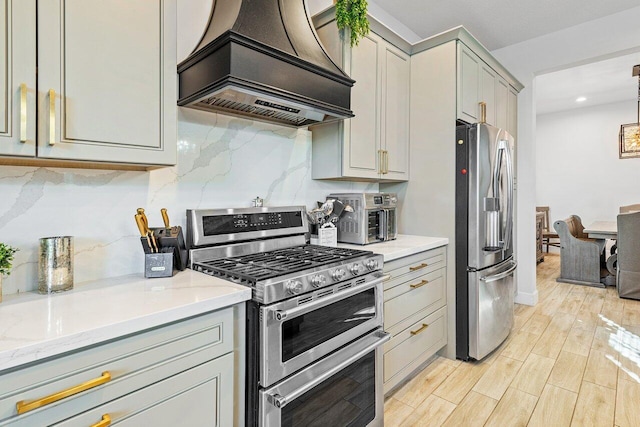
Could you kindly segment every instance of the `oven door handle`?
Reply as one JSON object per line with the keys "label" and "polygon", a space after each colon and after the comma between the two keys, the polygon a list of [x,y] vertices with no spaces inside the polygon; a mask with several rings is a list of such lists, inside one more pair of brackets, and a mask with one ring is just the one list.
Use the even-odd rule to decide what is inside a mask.
{"label": "oven door handle", "polygon": [[[377,330],[362,338],[356,343],[350,345],[353,354],[321,373],[309,375],[308,381],[304,381],[303,385],[296,387],[289,391],[284,396],[274,392],[267,392],[267,400],[278,409],[282,409],[289,403],[320,384],[332,376],[377,348],[377,347],[390,340],[391,336],[387,333],[381,330]],[[340,353],[343,349],[333,355],[338,358]]]}
{"label": "oven door handle", "polygon": [[288,318],[299,316],[315,310],[326,305],[328,305],[343,299],[359,293],[370,288],[373,288],[384,280],[384,277],[380,277],[373,280],[325,297],[317,301],[317,303],[312,302],[287,310],[269,309],[272,315],[272,318],[277,321],[281,322]]}

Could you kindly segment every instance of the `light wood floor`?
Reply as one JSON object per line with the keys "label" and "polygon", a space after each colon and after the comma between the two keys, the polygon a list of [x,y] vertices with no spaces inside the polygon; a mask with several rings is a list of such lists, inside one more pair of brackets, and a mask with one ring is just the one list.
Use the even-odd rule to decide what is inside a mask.
{"label": "light wood floor", "polygon": [[509,338],[493,353],[481,362],[469,363],[438,358],[385,401],[385,426],[553,426],[640,426],[640,301],[620,299],[614,288],[601,289],[557,283],[560,262],[558,255],[548,255],[537,268],[538,305],[534,307],[516,305],[515,327]]}

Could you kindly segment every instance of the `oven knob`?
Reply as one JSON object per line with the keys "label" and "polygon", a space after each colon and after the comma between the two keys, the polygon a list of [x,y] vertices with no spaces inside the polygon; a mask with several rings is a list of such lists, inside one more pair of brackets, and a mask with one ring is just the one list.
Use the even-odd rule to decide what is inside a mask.
{"label": "oven knob", "polygon": [[287,291],[291,294],[297,294],[303,291],[303,285],[301,281],[297,280],[289,280],[286,284],[285,286]]}
{"label": "oven knob", "polygon": [[351,273],[355,276],[356,276],[364,272],[365,268],[365,267],[358,263],[354,263],[350,268]]}
{"label": "oven knob", "polygon": [[366,262],[366,267],[370,270],[374,270],[378,268],[379,266],[378,260],[374,259],[371,259]]}
{"label": "oven knob", "polygon": [[317,288],[325,285],[326,283],[326,277],[323,275],[319,274],[314,276],[311,279],[311,283],[314,288]]}
{"label": "oven knob", "polygon": [[345,270],[341,268],[339,268],[332,272],[332,276],[335,281],[340,281],[344,279],[346,275],[347,274]]}

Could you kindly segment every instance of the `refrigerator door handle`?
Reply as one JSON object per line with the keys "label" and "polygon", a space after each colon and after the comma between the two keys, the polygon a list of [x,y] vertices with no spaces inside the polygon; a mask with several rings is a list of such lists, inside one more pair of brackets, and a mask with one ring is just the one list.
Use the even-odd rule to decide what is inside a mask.
{"label": "refrigerator door handle", "polygon": [[507,221],[505,225],[506,229],[504,235],[504,248],[505,250],[510,248],[513,234],[513,226],[514,184],[513,167],[509,142],[504,139],[504,148],[506,172],[508,200],[507,201]]}
{"label": "refrigerator door handle", "polygon": [[514,261],[511,267],[507,270],[498,274],[489,276],[483,276],[479,278],[479,280],[488,283],[500,280],[505,278],[512,274],[516,269],[517,267],[517,262]]}

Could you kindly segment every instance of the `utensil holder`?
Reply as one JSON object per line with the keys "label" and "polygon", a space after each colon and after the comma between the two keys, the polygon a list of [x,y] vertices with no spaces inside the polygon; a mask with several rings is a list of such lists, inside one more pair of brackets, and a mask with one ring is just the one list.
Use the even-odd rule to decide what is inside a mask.
{"label": "utensil holder", "polygon": [[317,235],[311,235],[310,243],[314,245],[326,246],[331,247],[337,247],[337,229],[333,223],[327,223],[317,228]]}
{"label": "utensil holder", "polygon": [[174,272],[174,253],[173,248],[170,247],[160,248],[161,252],[157,253],[145,253],[145,278],[172,277]]}
{"label": "utensil holder", "polygon": [[72,236],[58,236],[56,237],[40,238],[38,269],[38,291],[44,294],[60,292],[73,289],[73,267],[74,245]]}

